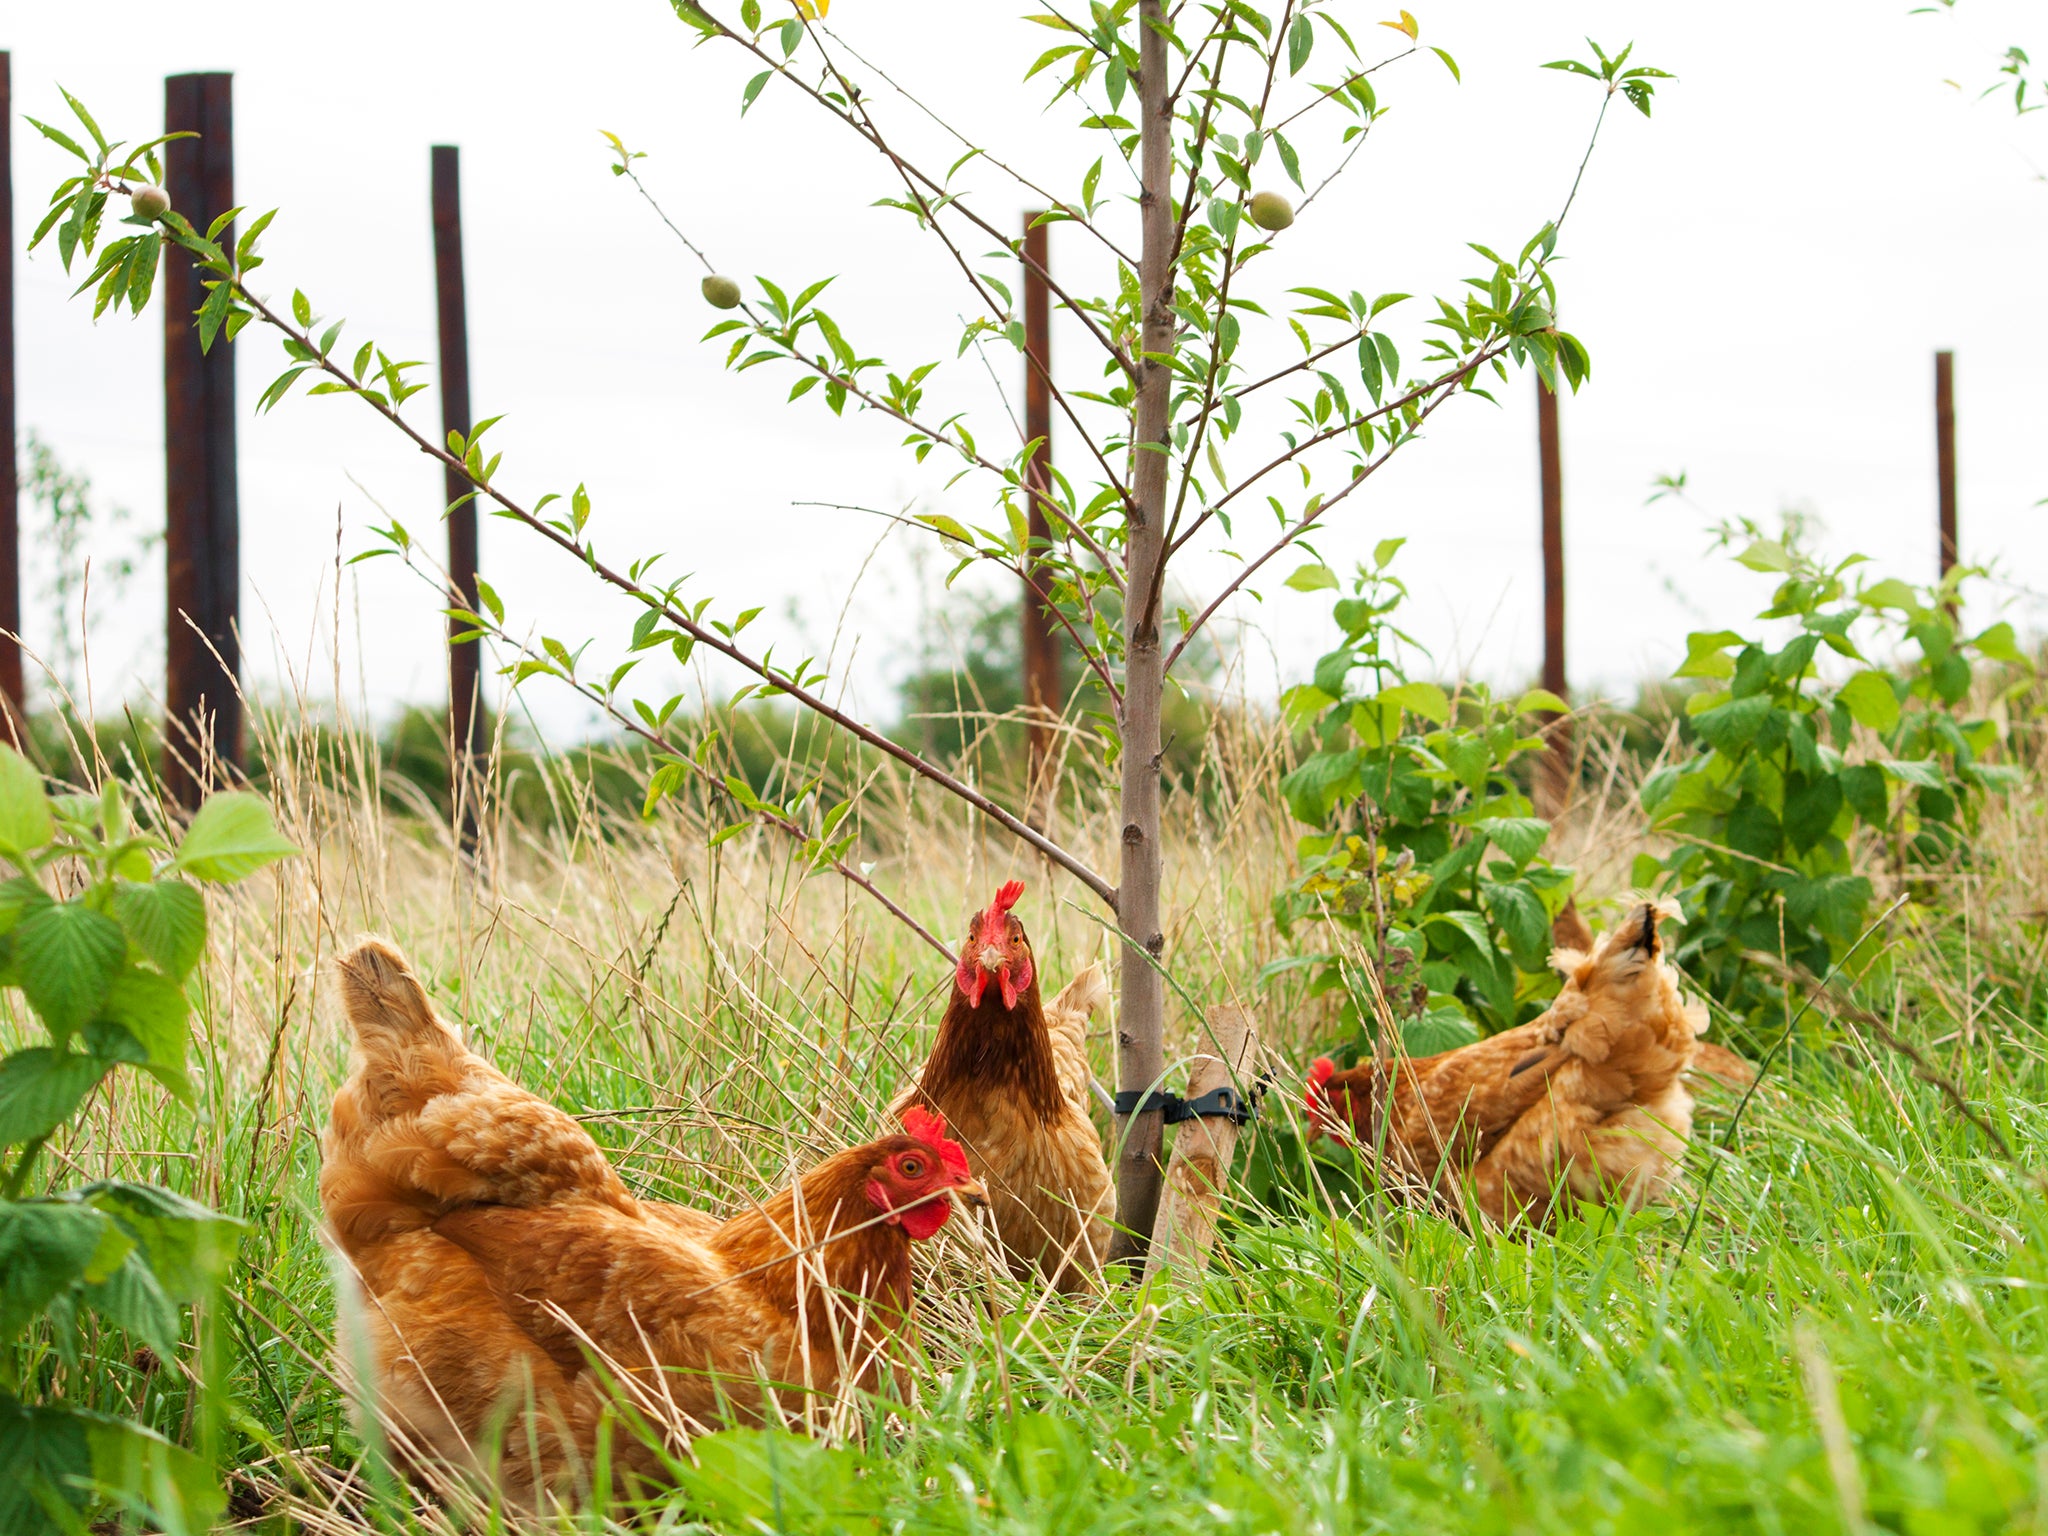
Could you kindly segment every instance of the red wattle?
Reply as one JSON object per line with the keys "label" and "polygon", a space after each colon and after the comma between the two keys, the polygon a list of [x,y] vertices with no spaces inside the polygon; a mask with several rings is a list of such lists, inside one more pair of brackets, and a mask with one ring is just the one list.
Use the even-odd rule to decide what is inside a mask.
{"label": "red wattle", "polygon": [[952,1208],[950,1202],[942,1196],[936,1196],[899,1213],[901,1224],[906,1234],[913,1240],[925,1240],[936,1234],[949,1219]]}

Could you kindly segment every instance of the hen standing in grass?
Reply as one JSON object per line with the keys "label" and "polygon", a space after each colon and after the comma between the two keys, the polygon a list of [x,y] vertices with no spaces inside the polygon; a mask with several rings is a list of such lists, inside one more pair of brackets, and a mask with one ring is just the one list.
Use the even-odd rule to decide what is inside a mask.
{"label": "hen standing in grass", "polygon": [[[1657,926],[1661,908],[1646,901],[1586,952],[1561,949],[1553,959],[1568,979],[1551,1009],[1534,1021],[1448,1053],[1339,1070],[1325,1057],[1312,1064],[1307,1100],[1311,1134],[1348,1134],[1367,1150],[1382,1146],[1393,1167],[1454,1198],[1456,1182],[1469,1176],[1478,1208],[1489,1220],[1547,1222],[1557,1204],[1613,1200],[1636,1207],[1665,1193],[1691,1131],[1694,1102],[1686,1074],[1696,1069],[1707,1018],[1704,1006],[1681,995],[1676,971],[1665,962]],[[1724,1070],[1747,1070],[1739,1058],[1715,1048]]]}
{"label": "hen standing in grass", "polygon": [[1023,924],[1012,910],[1025,887],[1011,880],[972,921],[959,957],[950,1003],[919,1079],[892,1107],[897,1114],[919,1104],[943,1116],[966,1147],[971,1167],[987,1186],[994,1223],[1014,1274],[1022,1279],[1036,1272],[1063,1293],[1097,1285],[1109,1241],[1113,1191],[1099,1136],[1090,1114],[1091,1074],[1084,1041],[1089,1016],[1109,995],[1101,970],[1093,964],[1071,980],[1050,1005],[1042,1004],[1034,953]]}
{"label": "hen standing in grass", "polygon": [[[760,1419],[766,1391],[800,1414],[807,1397],[878,1387],[913,1307],[910,1242],[932,1236],[948,1220],[951,1196],[982,1201],[963,1154],[938,1118],[916,1109],[905,1116],[907,1132],[832,1155],[788,1188],[730,1219],[634,1198],[582,1126],[469,1052],[395,951],[371,941],[341,961],[342,991],[358,1048],[322,1139],[321,1199],[330,1238],[353,1268],[360,1351],[344,1351],[344,1366],[367,1359],[369,1394],[404,1436],[406,1460],[475,1467],[493,1437],[504,1446],[496,1476],[521,1501],[590,1467],[602,1424],[623,1405],[665,1430],[711,1427],[726,1413]],[[658,1479],[662,1460],[644,1438],[622,1429],[612,1436],[614,1466]]]}

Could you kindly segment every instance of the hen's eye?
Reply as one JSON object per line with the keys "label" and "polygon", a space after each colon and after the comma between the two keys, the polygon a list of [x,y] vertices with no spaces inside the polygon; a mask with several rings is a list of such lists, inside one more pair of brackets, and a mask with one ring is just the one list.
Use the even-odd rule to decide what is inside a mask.
{"label": "hen's eye", "polygon": [[924,1170],[924,1165],[921,1159],[915,1156],[910,1156],[900,1160],[899,1169],[905,1177],[913,1179],[922,1177]]}

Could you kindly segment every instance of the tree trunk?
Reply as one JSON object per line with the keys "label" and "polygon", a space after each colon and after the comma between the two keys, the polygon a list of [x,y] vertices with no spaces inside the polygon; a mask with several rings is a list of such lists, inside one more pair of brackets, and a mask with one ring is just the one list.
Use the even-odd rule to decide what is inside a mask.
{"label": "tree trunk", "polygon": [[[1122,824],[1118,914],[1123,937],[1117,1080],[1122,1093],[1155,1090],[1163,1074],[1164,979],[1156,969],[1164,944],[1160,906],[1161,710],[1164,674],[1155,590],[1160,584],[1167,493],[1170,369],[1148,359],[1169,356],[1173,348],[1171,138],[1161,0],[1140,0],[1141,218],[1140,294],[1144,308],[1133,443],[1133,501],[1126,553],[1123,635],[1126,650],[1120,760]],[[1144,1254],[1154,1224],[1162,1185],[1163,1113],[1155,1109],[1118,1119],[1117,1232],[1109,1259],[1132,1259]]]}

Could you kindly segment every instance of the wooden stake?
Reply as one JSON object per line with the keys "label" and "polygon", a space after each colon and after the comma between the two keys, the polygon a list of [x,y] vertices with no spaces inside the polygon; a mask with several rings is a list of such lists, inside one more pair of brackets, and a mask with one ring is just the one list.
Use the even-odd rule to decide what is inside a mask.
{"label": "wooden stake", "polygon": [[[438,144],[430,150],[443,432],[469,433],[471,420],[459,182],[459,147]],[[477,828],[477,764],[481,757],[479,644],[451,644],[448,651],[451,789],[464,848],[474,848]],[[478,524],[474,497],[447,512],[449,605],[477,611]],[[469,483],[451,467],[444,469],[445,508],[469,494]],[[450,636],[471,626],[451,618]]]}
{"label": "wooden stake", "polygon": [[[1148,1279],[1166,1269],[1176,1278],[1198,1277],[1205,1269],[1215,1241],[1217,1223],[1241,1127],[1227,1118],[1200,1118],[1183,1123],[1177,1133],[1144,1272]],[[1209,1012],[1210,1048],[1218,1053],[1197,1056],[1191,1065],[1187,1097],[1192,1100],[1225,1086],[1247,1094],[1258,1042],[1255,1028],[1244,1010],[1226,1004]]]}
{"label": "wooden stake", "polygon": [[[1567,699],[1562,474],[1557,396],[1538,374],[1536,384],[1538,401],[1541,504],[1541,536],[1544,590],[1544,642],[1541,683],[1545,690]],[[1553,716],[1548,728],[1549,748],[1539,766],[1539,789],[1547,816],[1561,813],[1569,797],[1572,774],[1572,743],[1569,721]]]}
{"label": "wooden stake", "polygon": [[[162,776],[166,792],[177,804],[196,808],[220,764],[236,768],[241,763],[242,711],[238,685],[239,542],[233,345],[222,330],[203,354],[193,316],[208,297],[198,272],[185,252],[167,243],[164,250],[163,294],[166,439],[167,679]],[[172,75],[166,79],[165,129],[200,134],[164,145],[166,188],[173,207],[201,232],[234,204],[230,73]],[[235,238],[231,227],[216,237],[225,245]]]}
{"label": "wooden stake", "polygon": [[16,726],[26,715],[19,631],[21,619],[19,571],[17,429],[15,382],[14,298],[14,240],[11,165],[11,54],[0,50],[0,695]]}
{"label": "wooden stake", "polygon": [[[1049,588],[1050,568],[1034,558],[1028,566],[1033,579],[1025,582],[1022,617],[1023,700],[1028,720],[1028,815],[1034,826],[1044,827],[1051,796],[1051,767],[1056,745],[1055,725],[1063,703],[1060,646],[1055,624],[1037,592]],[[1047,227],[1035,213],[1025,215],[1024,316],[1026,342],[1025,437],[1040,444],[1026,470],[1026,486],[1034,493],[1029,508],[1029,534],[1035,549],[1051,537],[1051,524],[1043,497],[1051,488],[1051,412]]]}
{"label": "wooden stake", "polygon": [[1957,487],[1953,366],[1954,354],[1950,350],[1935,353],[1935,403],[1937,448],[1939,569],[1944,581],[1958,562]]}

